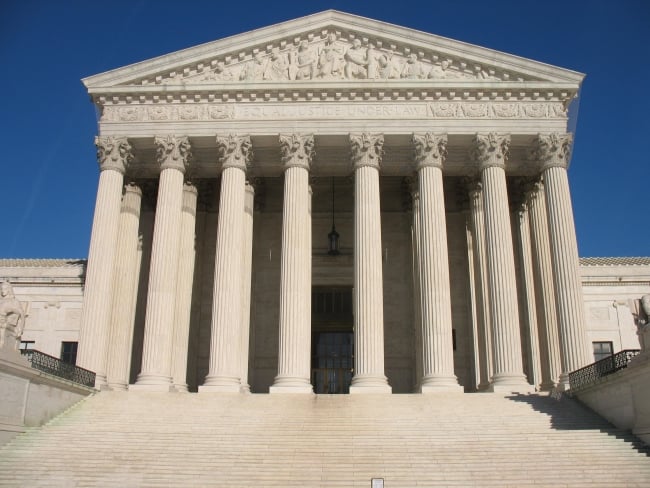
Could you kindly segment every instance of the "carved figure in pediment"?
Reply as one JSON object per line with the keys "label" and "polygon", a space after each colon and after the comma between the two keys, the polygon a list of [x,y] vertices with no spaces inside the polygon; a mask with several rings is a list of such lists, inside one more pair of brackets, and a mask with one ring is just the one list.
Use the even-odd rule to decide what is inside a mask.
{"label": "carved figure in pediment", "polygon": [[230,70],[226,69],[224,61],[219,61],[216,66],[214,70],[208,73],[198,80],[201,81],[233,81],[233,75]]}
{"label": "carved figure in pediment", "polygon": [[450,62],[447,60],[442,60],[439,66],[435,64],[432,68],[429,73],[428,78],[433,79],[458,79],[467,78],[471,79],[476,78],[469,74],[458,71],[450,67]]}
{"label": "carved figure in pediment", "polygon": [[290,60],[289,73],[290,79],[301,80],[308,80],[314,78],[318,61],[315,51],[309,47],[308,41],[304,40],[300,42],[298,49],[290,54]]}
{"label": "carved figure in pediment", "polygon": [[343,48],[337,43],[337,37],[335,33],[330,33],[325,44],[321,50],[319,57],[318,65],[319,71],[318,75],[322,78],[340,78],[342,75],[342,71],[344,63],[343,54]]}
{"label": "carved figure in pediment", "polygon": [[24,329],[25,319],[25,312],[21,303],[15,297],[12,286],[6,279],[0,283],[0,347],[7,345],[16,351]]}
{"label": "carved figure in pediment", "polygon": [[417,55],[413,53],[408,56],[407,60],[402,69],[401,74],[401,78],[412,79],[421,79],[426,78],[427,74],[422,63],[417,60]]}
{"label": "carved figure in pediment", "polygon": [[267,62],[264,71],[263,79],[266,80],[278,81],[289,80],[288,65],[285,54],[281,53],[277,47],[272,50],[270,58]]}
{"label": "carved figure in pediment", "polygon": [[363,48],[359,39],[355,39],[352,46],[347,51],[345,54],[346,65],[345,66],[345,74],[346,78],[351,79],[355,78],[360,79],[366,79],[368,76],[368,63],[369,65],[367,49]]}
{"label": "carved figure in pediment", "polygon": [[240,74],[239,79],[242,81],[259,81],[263,79],[265,71],[266,65],[266,60],[261,53],[257,53],[252,60],[247,63],[244,67]]}
{"label": "carved figure in pediment", "polygon": [[375,62],[377,67],[377,77],[383,79],[399,79],[402,72],[402,64],[399,56],[397,56],[391,51],[377,51],[377,54],[375,58]]}
{"label": "carved figure in pediment", "polygon": [[169,77],[162,80],[161,84],[165,85],[174,84],[179,84],[183,82],[183,77],[181,73],[171,73]]}

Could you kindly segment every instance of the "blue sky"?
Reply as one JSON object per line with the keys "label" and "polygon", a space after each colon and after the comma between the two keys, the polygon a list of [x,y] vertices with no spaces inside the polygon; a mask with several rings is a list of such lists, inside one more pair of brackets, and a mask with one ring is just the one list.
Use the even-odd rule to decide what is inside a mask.
{"label": "blue sky", "polygon": [[570,171],[580,256],[650,256],[650,158],[648,154],[650,127],[650,0],[527,1],[399,0],[234,2],[141,0],[100,2],[87,1],[3,0],[0,6],[0,52],[2,107],[0,138],[2,174],[1,187],[5,201],[0,242],[0,257],[51,257],[82,258],[87,256],[98,174],[93,139],[97,129],[95,111],[79,79],[84,77],[245,31],[332,8],[503,51],[588,74],[582,88],[572,165]]}

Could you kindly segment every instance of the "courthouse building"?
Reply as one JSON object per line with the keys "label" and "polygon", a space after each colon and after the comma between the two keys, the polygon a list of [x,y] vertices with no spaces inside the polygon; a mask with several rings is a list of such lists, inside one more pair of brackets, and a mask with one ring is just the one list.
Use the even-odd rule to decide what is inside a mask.
{"label": "courthouse building", "polygon": [[[600,353],[635,346],[639,298],[650,291],[649,259],[585,260],[580,267],[567,173],[572,146],[571,115],[583,74],[429,34],[330,10],[195,47],[83,79],[100,116],[98,138],[99,184],[81,308],[69,316],[79,327],[76,363],[97,373],[96,387],[128,390],[278,393],[391,393],[465,391],[528,391],[567,387],[567,374],[594,360],[592,346]],[[29,318],[23,341],[30,338]]]}

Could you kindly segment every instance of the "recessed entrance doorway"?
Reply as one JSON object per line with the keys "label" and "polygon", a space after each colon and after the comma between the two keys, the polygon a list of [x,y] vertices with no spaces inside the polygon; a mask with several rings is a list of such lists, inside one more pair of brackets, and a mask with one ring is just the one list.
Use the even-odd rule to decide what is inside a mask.
{"label": "recessed entrance doorway", "polygon": [[312,342],[311,381],[316,394],[347,394],[352,380],[354,359],[353,315],[352,310],[352,287],[314,287],[312,291]]}

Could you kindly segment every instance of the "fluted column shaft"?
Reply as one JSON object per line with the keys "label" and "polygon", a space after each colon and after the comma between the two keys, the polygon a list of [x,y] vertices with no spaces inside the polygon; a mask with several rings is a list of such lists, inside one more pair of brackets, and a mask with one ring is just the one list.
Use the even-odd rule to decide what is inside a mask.
{"label": "fluted column shaft", "polygon": [[420,245],[421,241],[420,232],[420,207],[419,192],[416,187],[412,192],[412,227],[411,231],[412,243],[412,268],[414,305],[414,328],[415,358],[414,391],[418,391],[420,385],[423,373],[422,360],[422,331],[421,308],[421,289],[420,266]]}
{"label": "fluted column shaft", "polygon": [[380,203],[379,186],[379,168],[382,154],[383,136],[379,135],[362,134],[350,136],[352,148],[352,159],[355,171],[354,236],[354,316],[355,366],[350,393],[391,393],[391,388],[384,373],[383,288]]}
{"label": "fluted column shaft", "polygon": [[529,369],[528,375],[529,383],[536,387],[540,386],[541,378],[540,353],[538,339],[538,322],[535,291],[535,284],[533,268],[529,212],[528,207],[524,202],[516,212],[517,221],[516,225],[518,241],[518,247],[520,258],[520,276],[524,289],[522,311],[525,320],[526,332],[525,336]]}
{"label": "fluted column shaft", "polygon": [[558,387],[562,389],[569,388],[568,374],[589,362],[587,347],[584,305],[580,276],[578,251],[567,172],[572,136],[568,134],[551,133],[538,135],[533,144],[532,156],[540,162],[546,195],[546,203],[558,319],[562,371]]}
{"label": "fluted column shaft", "polygon": [[578,250],[567,173],[564,167],[549,167],[543,172],[547,197],[546,201],[549,220],[550,239],[553,262],[554,279],[559,326],[560,346],[562,365],[562,372],[560,376],[560,386],[568,388],[568,374],[578,369],[588,363],[584,302],[580,278]]}
{"label": "fluted column shaft", "polygon": [[138,277],[139,279],[139,258],[138,254],[139,240],[139,226],[142,195],[141,189],[136,184],[129,184],[125,186],[119,225],[119,237],[117,245],[117,252],[114,281],[114,303],[112,312],[107,359],[107,379],[109,388],[117,390],[126,390],[128,386],[131,361],[131,350],[133,337]]}
{"label": "fluted column shaft", "polygon": [[251,294],[252,260],[253,240],[254,200],[255,192],[254,188],[251,184],[247,183],[246,188],[244,207],[243,230],[242,261],[242,278],[241,287],[242,291],[241,306],[242,313],[241,326],[241,391],[245,393],[250,393],[250,388],[248,381],[249,343],[250,336]]}
{"label": "fluted column shaft", "polygon": [[538,315],[540,330],[540,349],[542,390],[550,390],[557,384],[561,370],[555,290],[550,245],[544,186],[538,182],[534,191],[529,194],[528,203],[530,210],[530,222],[533,259],[536,282],[536,292]]}
{"label": "fluted column shaft", "polygon": [[442,166],[446,153],[447,136],[437,136],[430,133],[413,135],[418,173],[418,184],[420,200],[420,265],[423,375],[420,386],[420,392],[427,393],[462,390],[454,373],[450,283],[442,170]]}
{"label": "fluted column shaft", "polygon": [[309,207],[309,166],[313,152],[313,136],[280,135],[281,154],[285,166],[282,234],[279,333],[278,373],[269,393],[312,393],[313,389],[310,383],[311,335],[311,250],[310,246],[311,222]]}
{"label": "fluted column shaft", "polygon": [[79,341],[78,365],[96,373],[95,386],[99,388],[107,385],[106,370],[106,354],[113,299],[113,282],[121,203],[124,171],[132,159],[131,147],[126,138],[97,137],[95,141],[98,151],[98,158],[100,166],[100,174],[89,250],[88,263],[85,280],[84,294]]}
{"label": "fluted column shaft", "polygon": [[470,192],[470,223],[473,235],[474,253],[474,270],[478,320],[477,333],[477,340],[479,352],[479,375],[480,381],[478,386],[479,390],[487,389],[493,372],[491,336],[491,323],[489,299],[489,286],[487,272],[487,265],[483,200],[482,186],[478,184]]}
{"label": "fluted column shaft", "polygon": [[478,157],[481,167],[481,179],[484,195],[486,242],[492,333],[494,371],[490,389],[494,391],[528,391],[532,388],[527,384],[523,371],[519,322],[514,254],[505,172],[505,163],[510,136],[489,135],[477,135],[476,141]]}
{"label": "fluted column shaft", "polygon": [[189,143],[186,137],[177,138],[172,136],[155,138],[158,161],[161,165],[150,264],[148,292],[145,320],[142,366],[135,385],[131,386],[130,390],[173,391],[171,366],[174,328],[174,319],[181,225],[184,173],[190,157],[189,150]]}
{"label": "fluted column shaft", "polygon": [[190,183],[185,183],[183,190],[183,197],[180,228],[180,244],[177,276],[176,295],[176,305],[174,313],[174,332],[172,362],[172,375],[174,387],[178,391],[188,391],[186,376],[187,372],[188,350],[195,256],[196,207],[197,203],[197,188]]}
{"label": "fluted column shaft", "polygon": [[215,264],[209,372],[204,384],[199,387],[199,392],[241,392],[241,281],[242,277],[241,260],[243,230],[241,223],[244,213],[246,169],[251,156],[250,139],[246,136],[231,136],[217,138],[223,164],[221,176],[221,186]]}

